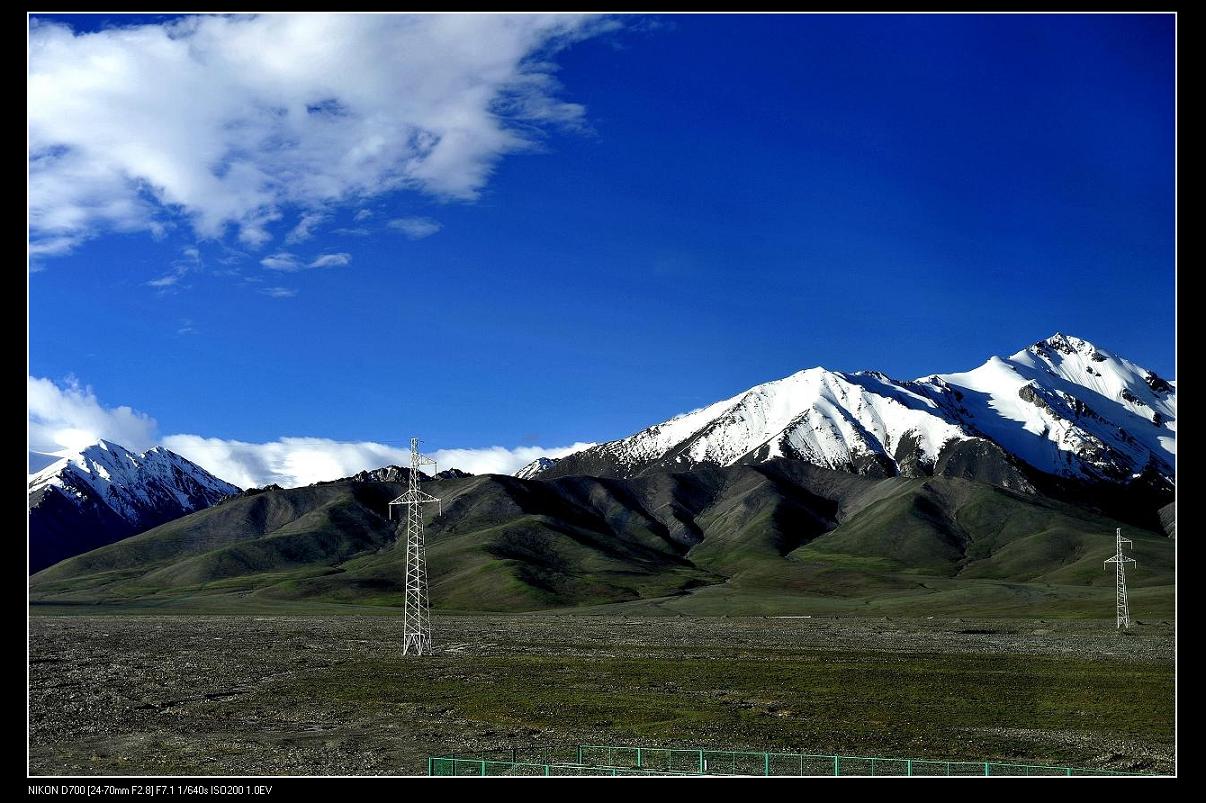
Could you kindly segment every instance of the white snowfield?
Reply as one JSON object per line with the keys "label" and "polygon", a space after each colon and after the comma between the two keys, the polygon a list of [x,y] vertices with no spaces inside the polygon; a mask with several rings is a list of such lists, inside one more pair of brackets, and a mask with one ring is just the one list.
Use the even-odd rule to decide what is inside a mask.
{"label": "white snowfield", "polygon": [[[29,494],[44,488],[53,488],[75,504],[82,504],[90,492],[125,520],[137,524],[146,512],[174,504],[188,511],[209,504],[224,496],[239,492],[238,487],[215,477],[190,461],[160,446],[139,454],[111,442],[102,440],[78,453],[66,456],[30,476]],[[197,504],[204,498],[205,505]]]}
{"label": "white snowfield", "polygon": [[914,381],[897,381],[877,372],[840,373],[817,367],[757,386],[741,394],[653,426],[634,435],[585,450],[625,468],[637,469],[654,461],[730,465],[750,456],[760,460],[787,455],[833,469],[850,470],[868,456],[901,470],[899,458],[932,467],[944,447],[954,441],[986,438],[1040,470],[1064,476],[1126,480],[1148,469],[1174,480],[1176,399],[1175,383],[1083,340],[1058,333],[1007,358],[993,357],[971,372],[931,375]]}

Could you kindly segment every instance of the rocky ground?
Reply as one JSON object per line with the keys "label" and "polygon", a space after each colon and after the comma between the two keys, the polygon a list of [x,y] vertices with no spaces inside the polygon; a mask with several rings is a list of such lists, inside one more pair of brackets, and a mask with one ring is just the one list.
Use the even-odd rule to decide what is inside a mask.
{"label": "rocky ground", "polygon": [[31,616],[29,644],[30,774],[381,775],[425,773],[429,756],[515,749],[523,756],[557,757],[581,743],[709,747],[736,750],[792,750],[812,753],[1015,761],[1158,772],[1173,771],[1173,626],[1146,622],[1121,635],[1103,621],[629,617],[528,615],[436,616],[436,655],[401,659],[399,620],[392,616]]}

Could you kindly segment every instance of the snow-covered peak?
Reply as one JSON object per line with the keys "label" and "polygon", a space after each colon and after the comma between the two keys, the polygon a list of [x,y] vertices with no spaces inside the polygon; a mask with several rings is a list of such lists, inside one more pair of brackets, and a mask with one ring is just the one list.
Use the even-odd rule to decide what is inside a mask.
{"label": "snow-covered peak", "polygon": [[926,395],[877,372],[847,374],[814,367],[753,387],[748,391],[649,428],[630,437],[587,450],[628,472],[659,461],[685,467],[704,463],[730,465],[744,459],[766,459],[783,456],[798,458],[826,467],[858,471],[894,471],[898,455],[925,465],[932,464],[945,442],[971,436],[944,418],[938,404]]}
{"label": "snow-covered peak", "polygon": [[550,474],[603,472],[629,476],[653,469],[792,457],[827,467],[852,471],[924,474],[935,469],[945,451],[958,450],[960,467],[972,453],[989,454],[975,444],[960,448],[962,442],[987,440],[1042,471],[1070,476],[1125,480],[1151,469],[1171,480],[1175,450],[1176,384],[1083,339],[1058,333],[1006,358],[995,356],[971,371],[932,375],[913,381],[897,381],[878,371],[844,373],[814,367],[756,386],[732,397],[670,419],[628,437],[600,445],[564,459]]}
{"label": "snow-covered peak", "polygon": [[1079,354],[1092,357],[1097,351],[1096,347],[1090,342],[1078,337],[1056,332],[1055,334],[1028,347],[1023,351],[1044,350],[1054,350],[1066,354]]}
{"label": "snow-covered peak", "polygon": [[90,496],[99,499],[121,517],[133,523],[143,517],[148,508],[159,509],[176,506],[186,511],[205,506],[220,498],[240,491],[238,487],[216,477],[190,461],[160,446],[139,454],[111,441],[101,440],[78,452],[64,456],[30,476],[29,494],[48,488],[55,488],[67,498],[77,502]]}
{"label": "snow-covered peak", "polygon": [[1117,403],[1144,419],[1151,420],[1157,412],[1164,421],[1174,421],[1176,416],[1175,385],[1158,376],[1155,372],[1079,338],[1059,334],[1035,344],[1009,357],[1010,362],[1034,372],[1042,372],[1086,389],[1095,394]]}
{"label": "snow-covered peak", "polygon": [[532,479],[553,466],[558,462],[558,458],[551,458],[542,456],[516,471],[513,476],[523,479]]}
{"label": "snow-covered peak", "polygon": [[1123,481],[1150,467],[1171,478],[1175,449],[1176,387],[1146,368],[1077,337],[1058,333],[1005,358],[993,357],[972,371],[937,376],[949,386],[962,390],[963,419],[1035,467],[1055,474],[1103,476]]}
{"label": "snow-covered peak", "polygon": [[70,470],[79,475],[87,478],[92,485],[132,482],[136,479],[141,464],[139,456],[119,445],[105,440],[101,440],[78,452],[65,456],[35,474],[30,480],[30,489],[34,490],[41,484],[57,477],[65,470]]}

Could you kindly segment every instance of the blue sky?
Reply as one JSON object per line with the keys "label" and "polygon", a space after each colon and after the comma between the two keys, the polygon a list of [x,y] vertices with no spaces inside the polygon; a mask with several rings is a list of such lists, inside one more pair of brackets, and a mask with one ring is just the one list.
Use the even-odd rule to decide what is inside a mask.
{"label": "blue sky", "polygon": [[[403,65],[422,94],[424,70],[439,70],[446,92],[489,93],[490,81],[506,74],[490,104],[446,110],[442,93],[414,105],[410,133],[383,126],[384,140],[471,118],[469,144],[448,153],[398,149],[409,166],[403,181],[384,156],[343,175],[339,160],[369,137],[346,121],[368,108],[386,119],[397,100],[375,107],[372,86],[394,87],[391,75],[356,75],[354,59],[340,59],[343,84],[315,75],[301,126],[205,161],[216,142],[229,146],[230,95],[243,91],[247,65],[324,43],[322,17],[256,35],[254,52],[236,51],[226,28],[189,30],[184,37],[219,54],[228,68],[210,82],[206,66],[164,67],[137,55],[180,39],[127,35],[129,19],[60,17],[31,34],[48,45],[31,58],[31,110],[42,86],[69,87],[33,115],[34,153],[123,153],[101,176],[88,163],[50,162],[35,205],[30,296],[30,373],[107,410],[123,405],[154,418],[146,438],[178,433],[259,444],[290,436],[388,443],[420,431],[432,448],[550,447],[610,439],[803,368],[877,369],[899,378],[966,369],[1059,330],[1083,337],[1169,376],[1174,376],[1174,30],[1172,16],[925,15],[679,16],[548,24],[520,34],[484,26],[438,32],[445,40],[424,59]],[[238,166],[261,166],[278,184],[233,183]],[[470,51],[486,41],[516,56],[482,65]],[[123,61],[115,96],[95,69]],[[268,84],[247,89],[249,105],[271,95]],[[397,34],[424,43],[436,37],[419,29]],[[335,39],[350,46],[368,34],[345,31]],[[305,148],[305,161],[272,149]],[[160,133],[157,114],[180,124]],[[291,189],[317,173],[312,191]]]}

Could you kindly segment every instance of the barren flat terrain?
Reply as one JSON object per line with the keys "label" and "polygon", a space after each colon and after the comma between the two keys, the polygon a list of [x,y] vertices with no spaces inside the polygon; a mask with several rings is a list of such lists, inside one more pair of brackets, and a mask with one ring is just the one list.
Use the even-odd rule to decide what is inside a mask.
{"label": "barren flat terrain", "polygon": [[366,616],[37,615],[30,619],[30,771],[34,774],[421,774],[430,755],[467,754],[511,748],[533,757],[582,743],[799,751],[811,753],[1012,761],[1162,772],[1173,770],[1173,625],[1146,621],[1123,635],[1102,621],[806,618],[727,618],[525,615],[436,616],[437,655],[400,658],[400,619],[389,614]]}

